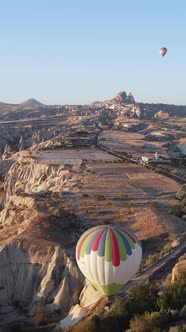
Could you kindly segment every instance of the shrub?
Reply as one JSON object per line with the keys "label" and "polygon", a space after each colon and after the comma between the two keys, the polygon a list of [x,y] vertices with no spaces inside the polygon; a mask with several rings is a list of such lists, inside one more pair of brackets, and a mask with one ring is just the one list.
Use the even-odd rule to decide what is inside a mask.
{"label": "shrub", "polygon": [[162,249],[159,254],[159,258],[161,258],[172,250],[172,245],[169,241],[168,243],[166,243]]}
{"label": "shrub", "polygon": [[22,215],[17,215],[17,221],[20,225],[23,221],[24,223],[24,216]]}
{"label": "shrub", "polygon": [[120,297],[118,296],[116,296],[109,312],[109,316],[104,317],[102,321],[102,325],[104,328],[103,332],[104,331],[106,332],[108,331],[113,332],[117,331],[121,331],[122,326],[123,327],[127,327],[129,322],[130,317],[126,306],[126,301]]}
{"label": "shrub", "polygon": [[131,319],[130,324],[130,332],[151,332],[153,329],[153,323],[151,319],[150,313],[145,313],[145,314],[141,316],[139,315],[135,315],[134,318]]}
{"label": "shrub", "polygon": [[104,196],[100,194],[97,194],[94,196],[96,200],[105,200],[105,197]]}
{"label": "shrub", "polygon": [[177,169],[174,169],[169,172],[172,173],[170,174],[177,175],[178,177],[179,173]]}
{"label": "shrub", "polygon": [[48,222],[44,222],[43,221],[42,226],[45,230],[48,230],[52,228],[52,224],[51,224]]}
{"label": "shrub", "polygon": [[116,211],[114,214],[114,218],[117,220],[121,218],[121,216],[119,212],[120,211]]}
{"label": "shrub", "polygon": [[147,259],[145,260],[141,266],[141,270],[144,270],[142,269],[147,268],[156,262],[160,259],[166,254],[170,252],[172,248],[172,246],[170,242],[166,243],[162,249],[158,252],[152,255],[149,255]]}
{"label": "shrub", "polygon": [[113,317],[108,317],[110,316],[103,318],[101,321],[101,325],[99,329],[93,331],[98,332],[121,332],[122,327],[121,318]]}
{"label": "shrub", "polygon": [[97,326],[99,318],[97,315],[97,319],[92,317],[95,317],[96,315],[92,316],[91,318],[91,316],[84,319],[79,322],[68,331],[79,332],[85,332],[83,331],[90,332],[96,332],[98,331]]}
{"label": "shrub", "polygon": [[85,193],[84,194],[83,192],[82,197],[86,198],[90,196],[89,195]]}
{"label": "shrub", "polygon": [[125,193],[124,195],[122,192],[118,193],[117,197],[118,196],[120,198],[124,198],[125,197]]}
{"label": "shrub", "polygon": [[172,284],[166,285],[163,289],[163,291],[162,295],[157,301],[157,306],[161,309],[167,309],[167,311],[170,307],[171,305],[171,309],[181,309],[182,305],[182,301],[184,300],[185,292],[185,282],[184,280],[180,280]]}
{"label": "shrub", "polygon": [[60,217],[60,210],[57,208],[52,208],[50,211],[50,216],[59,217]]}
{"label": "shrub", "polygon": [[124,299],[120,298],[122,297],[116,296],[114,299],[109,315],[110,313],[110,316],[116,316],[118,317],[123,315],[125,311],[124,305],[125,303]]}
{"label": "shrub", "polygon": [[109,201],[105,201],[104,204],[104,206],[112,206],[112,202]]}
{"label": "shrub", "polygon": [[147,268],[153,264],[157,261],[157,254],[152,254],[154,255],[149,255],[147,259],[146,260],[143,265],[145,269],[146,268]]}
{"label": "shrub", "polygon": [[181,332],[186,332],[186,324],[183,324],[181,327]]}
{"label": "shrub", "polygon": [[186,320],[186,305],[184,305],[181,310],[180,313],[181,318],[185,320]]}
{"label": "shrub", "polygon": [[103,225],[109,224],[109,223],[108,219],[104,218],[100,218],[100,224]]}
{"label": "shrub", "polygon": [[43,306],[42,306],[35,312],[34,317],[36,325],[40,326],[45,325],[46,325],[51,322],[52,317],[52,313],[46,308]]}
{"label": "shrub", "polygon": [[167,214],[178,216],[178,218],[180,214],[178,210],[177,212],[177,210],[173,208],[169,208],[167,212],[169,213]]}
{"label": "shrub", "polygon": [[148,281],[140,285],[136,285],[134,286],[130,289],[127,301],[127,305],[128,309],[132,314],[136,314],[137,313],[141,314],[146,311],[155,311],[157,306],[156,303],[159,290],[159,284],[155,283],[151,285],[150,286]]}
{"label": "shrub", "polygon": [[169,317],[166,312],[162,311],[158,311],[160,312],[152,312],[150,317],[154,327],[162,327],[169,319]]}
{"label": "shrub", "polygon": [[123,205],[123,207],[129,207],[130,208],[134,206],[134,203],[131,201],[127,201],[129,202],[124,202]]}
{"label": "shrub", "polygon": [[91,324],[93,328],[98,329],[100,325],[100,319],[98,315],[93,315],[91,319]]}
{"label": "shrub", "polygon": [[171,326],[168,332],[180,332],[183,330],[178,329],[180,328],[176,326],[172,326],[172,328]]}
{"label": "shrub", "polygon": [[178,190],[176,193],[176,199],[180,200],[181,202],[185,197],[186,199],[186,197],[185,193],[181,190]]}
{"label": "shrub", "polygon": [[178,310],[171,310],[171,312],[172,320],[175,321],[180,320],[180,315]]}

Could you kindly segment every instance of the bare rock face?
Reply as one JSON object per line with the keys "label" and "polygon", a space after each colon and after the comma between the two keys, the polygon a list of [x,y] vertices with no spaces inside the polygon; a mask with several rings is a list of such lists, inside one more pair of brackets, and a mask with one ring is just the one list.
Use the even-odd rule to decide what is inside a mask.
{"label": "bare rock face", "polygon": [[183,276],[186,277],[186,259],[184,259],[182,260],[176,264],[172,271],[172,280],[173,282],[179,280],[179,278]]}
{"label": "bare rock face", "polygon": [[77,175],[70,170],[66,168],[66,165],[49,165],[46,163],[40,163],[33,159],[22,155],[24,156],[17,159],[10,168],[6,176],[5,185],[5,189],[8,197],[9,196],[22,193],[30,193],[49,192],[61,192],[65,190],[73,189],[78,188],[79,178]]}
{"label": "bare rock face", "polygon": [[9,169],[6,173],[6,179],[4,184],[4,188],[6,196],[3,208],[0,214],[0,306],[14,306],[27,311],[32,314],[42,305],[46,306],[49,310],[54,311],[59,309],[62,311],[67,311],[73,306],[77,304],[79,299],[79,294],[82,288],[83,277],[77,267],[75,260],[75,246],[80,234],[80,221],[63,206],[64,202],[60,195],[63,190],[76,190],[78,183],[80,174],[73,173],[71,169],[66,168],[64,164],[50,165],[40,162],[34,157],[27,152],[21,151],[13,156],[10,164],[7,159],[2,161],[2,173]]}
{"label": "bare rock face", "polygon": [[82,291],[80,295],[80,303],[72,307],[68,315],[58,324],[58,328],[63,330],[61,331],[63,331],[70,328],[71,327],[77,323],[83,318],[87,316],[88,314],[92,313],[96,313],[96,310],[101,311],[104,307],[106,303],[106,298],[97,291],[96,291],[92,285],[88,283],[89,284],[86,284]]}
{"label": "bare rock face", "polygon": [[118,94],[114,99],[111,100],[114,102],[122,104],[123,103],[135,103],[134,97],[133,97],[132,93],[130,93],[127,95],[125,91],[123,91],[119,93]]}
{"label": "bare rock face", "polygon": [[48,305],[51,310],[59,309],[64,310],[68,310],[70,307],[78,302],[78,297],[81,286],[81,277],[77,268],[73,261],[60,246],[47,244],[43,241],[40,245],[26,243],[25,241],[15,241],[6,246],[1,246],[0,251],[0,306],[10,305],[14,305],[27,310],[31,313],[33,312],[42,305]]}

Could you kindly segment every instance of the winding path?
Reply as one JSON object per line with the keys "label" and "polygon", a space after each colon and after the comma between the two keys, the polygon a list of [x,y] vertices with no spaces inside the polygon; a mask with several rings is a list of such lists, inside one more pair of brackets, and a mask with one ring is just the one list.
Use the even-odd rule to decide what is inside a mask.
{"label": "winding path", "polygon": [[185,236],[181,239],[181,243],[177,246],[172,249],[172,251],[150,267],[129,281],[122,289],[119,294],[120,296],[125,297],[129,289],[133,286],[137,284],[141,284],[145,281],[150,278],[158,272],[162,267],[166,267],[172,259],[175,259],[180,256],[180,255],[186,251],[186,238]]}

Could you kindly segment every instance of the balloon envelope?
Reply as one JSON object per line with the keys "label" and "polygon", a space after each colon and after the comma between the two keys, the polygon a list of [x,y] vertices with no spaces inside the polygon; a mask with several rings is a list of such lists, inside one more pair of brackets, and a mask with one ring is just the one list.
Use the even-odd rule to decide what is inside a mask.
{"label": "balloon envelope", "polygon": [[132,278],[139,268],[142,256],[142,251],[140,243],[137,237],[129,230],[123,227],[115,225],[114,226],[108,225],[94,227],[83,233],[78,242],[76,248],[76,257],[77,263],[81,271],[84,275],[93,285],[98,291],[105,295],[112,295],[117,293],[123,286],[126,283]]}
{"label": "balloon envelope", "polygon": [[165,55],[167,52],[167,48],[165,47],[161,47],[160,49],[160,53],[162,56],[166,56]]}

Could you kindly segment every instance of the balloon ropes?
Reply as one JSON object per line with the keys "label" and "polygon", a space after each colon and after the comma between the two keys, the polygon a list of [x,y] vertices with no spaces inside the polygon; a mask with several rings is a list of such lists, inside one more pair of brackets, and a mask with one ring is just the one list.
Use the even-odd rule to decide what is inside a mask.
{"label": "balloon ropes", "polygon": [[129,229],[116,225],[101,225],[90,229],[83,233],[78,242],[76,248],[76,257],[77,263],[81,271],[84,275],[99,292],[108,296],[116,294],[134,275],[137,271],[141,262],[142,254],[141,244],[136,236]]}
{"label": "balloon ropes", "polygon": [[160,50],[160,55],[162,55],[164,57],[165,56],[167,52],[167,48],[165,47],[161,47]]}

